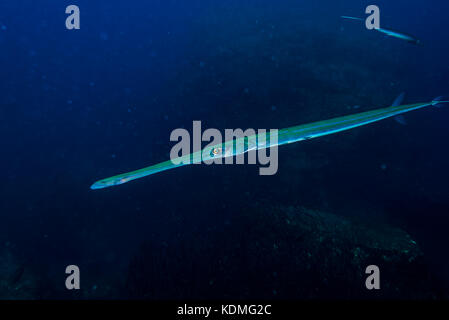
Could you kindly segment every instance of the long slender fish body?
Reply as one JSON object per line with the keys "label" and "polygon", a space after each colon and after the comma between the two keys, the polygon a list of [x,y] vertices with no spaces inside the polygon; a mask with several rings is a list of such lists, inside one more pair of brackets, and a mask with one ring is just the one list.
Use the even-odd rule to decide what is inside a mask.
{"label": "long slender fish body", "polygon": [[[421,44],[421,41],[415,37],[411,35],[401,32],[389,29],[383,28],[377,28],[379,29],[374,29],[377,31],[391,37],[397,38],[401,40],[407,41],[407,42],[418,45]],[[347,16],[341,16],[341,18],[351,20],[364,21],[363,19],[355,17]]]}
{"label": "long slender fish body", "polygon": [[278,130],[276,144],[270,142],[269,132],[265,133],[265,137],[261,137],[262,133],[238,138],[219,144],[208,146],[201,150],[176,159],[163,162],[131,172],[125,173],[95,182],[90,189],[100,189],[118,185],[163,171],[193,163],[238,155],[253,150],[257,150],[296,142],[336,133],[365,125],[402,114],[411,111],[448,102],[440,97],[430,102],[419,103],[404,105],[396,105],[396,103],[389,107],[374,110],[335,118],[291,127]]}
{"label": "long slender fish body", "polygon": [[418,39],[410,35],[400,32],[383,28],[376,29],[376,30],[388,36],[394,37],[408,42],[414,44],[418,45],[422,42]]}

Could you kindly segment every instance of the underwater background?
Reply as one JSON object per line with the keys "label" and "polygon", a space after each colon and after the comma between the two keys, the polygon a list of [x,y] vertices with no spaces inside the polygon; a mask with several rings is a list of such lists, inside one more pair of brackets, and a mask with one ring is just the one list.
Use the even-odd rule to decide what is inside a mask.
{"label": "underwater background", "polygon": [[[0,299],[199,299],[222,298],[318,299],[367,298],[445,299],[449,298],[449,170],[448,165],[449,107],[424,109],[405,114],[405,126],[391,119],[348,131],[279,148],[279,171],[274,176],[260,176],[257,165],[197,165],[175,169],[110,189],[90,190],[93,181],[170,159],[170,132],[177,128],[192,129],[192,120],[201,120],[204,128],[282,128],[387,106],[402,92],[406,92],[406,103],[427,101],[449,92],[449,2],[442,0],[427,1],[235,0],[148,1],[96,0],[61,1],[2,0],[0,4],[0,128],[2,180],[0,187]],[[381,9],[381,25],[412,34],[422,40],[422,47],[366,30],[361,23],[342,20],[340,15],[365,16],[365,8],[373,3]],[[365,268],[372,263],[381,269],[381,290],[368,291],[365,287]],[[81,290],[65,289],[65,267],[74,264],[81,270]],[[81,11],[81,30],[67,30],[65,8],[74,3]]]}

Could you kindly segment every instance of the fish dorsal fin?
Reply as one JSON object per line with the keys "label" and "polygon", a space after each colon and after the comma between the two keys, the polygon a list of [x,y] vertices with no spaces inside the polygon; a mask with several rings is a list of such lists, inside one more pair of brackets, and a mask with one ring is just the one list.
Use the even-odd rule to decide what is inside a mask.
{"label": "fish dorsal fin", "polygon": [[404,99],[405,95],[405,94],[403,91],[394,101],[392,105],[392,106],[397,107],[395,106],[400,106],[402,103]]}
{"label": "fish dorsal fin", "polygon": [[[394,101],[392,104],[393,107],[396,107],[401,105],[404,99],[405,95],[405,94],[403,91]],[[406,125],[407,123],[404,116],[402,115],[398,115],[394,117],[394,119],[395,121],[402,125]]]}

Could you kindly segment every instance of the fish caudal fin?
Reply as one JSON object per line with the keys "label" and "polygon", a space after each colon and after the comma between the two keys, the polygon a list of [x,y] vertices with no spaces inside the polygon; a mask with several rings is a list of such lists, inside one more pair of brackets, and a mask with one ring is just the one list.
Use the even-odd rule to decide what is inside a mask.
{"label": "fish caudal fin", "polygon": [[445,103],[449,103],[449,97],[447,96],[440,96],[432,100],[432,105],[438,107],[443,107],[441,106]]}

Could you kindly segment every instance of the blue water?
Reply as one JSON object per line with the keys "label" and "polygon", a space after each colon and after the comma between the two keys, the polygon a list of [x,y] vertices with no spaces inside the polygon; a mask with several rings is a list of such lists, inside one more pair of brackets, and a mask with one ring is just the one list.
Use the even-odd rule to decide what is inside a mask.
{"label": "blue water", "polygon": [[[0,247],[12,253],[40,285],[36,298],[124,297],[130,262],[144,244],[164,244],[181,250],[193,250],[208,243],[218,251],[235,245],[234,239],[226,237],[226,230],[234,230],[244,238],[245,229],[237,219],[247,206],[302,206],[369,223],[378,220],[406,231],[420,245],[429,270],[446,288],[449,284],[449,259],[447,255],[449,218],[448,107],[407,113],[405,126],[389,120],[358,129],[280,148],[278,173],[270,177],[259,176],[257,166],[197,166],[178,168],[114,188],[95,191],[89,189],[93,181],[170,159],[170,132],[177,127],[191,130],[193,120],[201,120],[205,128],[281,128],[390,105],[398,94],[406,91],[406,103],[425,101],[449,93],[449,26],[447,1],[340,1],[238,0],[220,1],[131,1],[109,0],[49,1],[5,0],[0,3],[0,117],[2,182],[0,186]],[[424,46],[417,46],[364,29],[362,23],[340,20],[340,15],[363,16],[366,5],[379,5],[382,25],[420,37]],[[63,286],[66,265],[78,264],[84,280],[82,292],[67,292]],[[65,29],[65,8],[74,3],[81,9],[81,30]],[[211,258],[198,254],[199,265],[207,265]],[[245,263],[237,258],[232,265],[237,269],[245,269]],[[285,297],[298,298],[294,293],[286,292]]]}

